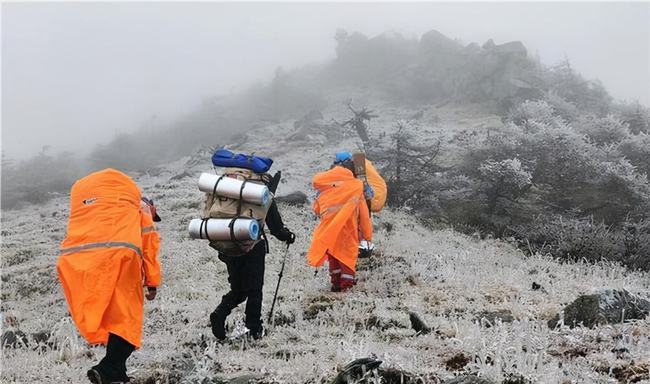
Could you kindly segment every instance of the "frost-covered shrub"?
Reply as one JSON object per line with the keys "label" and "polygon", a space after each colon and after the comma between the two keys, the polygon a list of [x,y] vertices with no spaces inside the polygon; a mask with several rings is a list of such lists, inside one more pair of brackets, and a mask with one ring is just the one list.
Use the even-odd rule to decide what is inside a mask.
{"label": "frost-covered shrub", "polygon": [[564,120],[569,122],[573,122],[578,118],[580,114],[575,105],[572,103],[564,99],[555,92],[551,91],[546,94],[544,99],[553,109],[554,113],[560,116]]}
{"label": "frost-covered shrub", "polygon": [[537,101],[525,101],[514,108],[506,118],[511,122],[527,131],[534,132],[541,126],[552,126],[559,120],[553,108],[549,103],[543,100]]}
{"label": "frost-covered shrub", "polygon": [[[632,140],[625,124],[614,116],[582,118],[573,124],[560,117],[546,101],[528,101],[513,109],[504,127],[491,131],[489,135],[457,143],[461,150],[460,161],[454,171],[447,172],[447,181],[462,180],[462,184],[445,186],[445,191],[437,189],[439,216],[444,217],[457,228],[467,228],[471,231],[479,230],[501,236],[512,233],[521,239],[546,244],[557,257],[583,257],[593,261],[603,258],[622,261],[635,266],[638,253],[624,251],[622,223],[627,219],[633,222],[647,218],[650,210],[650,185],[646,176],[631,162],[620,155],[627,152],[636,164],[647,165],[647,135],[638,135]],[[532,216],[544,225],[530,224]],[[563,216],[565,221],[556,219]]]}
{"label": "frost-covered shrub", "polygon": [[622,227],[622,239],[625,249],[625,263],[635,268],[639,268],[643,270],[650,270],[650,219],[644,219],[639,221],[627,220]]}
{"label": "frost-covered shrub", "polygon": [[10,165],[3,165],[2,172],[2,209],[11,209],[16,208],[25,203],[40,204],[59,194],[68,192],[73,182],[86,171],[85,167],[77,156],[72,153],[66,152],[56,155],[51,155],[43,151],[38,156]]}
{"label": "frost-covered shrub", "polygon": [[534,161],[535,165],[533,169],[533,182],[537,184],[544,184],[562,194],[571,193],[578,186],[591,176],[595,149],[583,140],[582,136],[578,134],[569,126],[563,124],[555,126],[546,125],[536,132],[523,137],[521,145],[519,149],[526,160]]}
{"label": "frost-covered shrub", "polygon": [[575,124],[576,130],[581,133],[584,134],[595,143],[600,146],[618,143],[628,137],[630,133],[627,124],[616,117],[612,115],[606,115],[608,116],[599,118],[591,116],[584,117],[578,120]]}
{"label": "frost-covered shrub", "polygon": [[604,115],[608,113],[610,109],[612,98],[600,82],[596,80],[586,80],[572,68],[568,60],[566,60],[542,73],[543,81],[548,89],[569,102],[575,105],[580,111],[595,113],[598,115]]}
{"label": "frost-covered shrub", "polygon": [[625,159],[618,159],[614,161],[602,162],[598,164],[596,179],[589,195],[584,198],[582,205],[588,212],[597,216],[608,223],[619,224],[624,221],[625,217],[631,214],[637,217],[642,216],[647,216],[650,205],[650,186],[646,174],[639,174],[633,165]]}
{"label": "frost-covered shrub", "polygon": [[559,216],[539,218],[529,225],[519,225],[515,229],[519,236],[525,238],[542,252],[547,252],[560,259],[598,261],[602,259],[624,261],[625,249],[619,234],[610,227],[604,224],[596,222],[592,219],[572,219]]}
{"label": "frost-covered shrub", "polygon": [[482,183],[481,188],[486,200],[488,213],[494,213],[497,207],[497,203],[502,199],[508,202],[515,202],[531,187],[531,173],[523,167],[519,159],[516,158],[499,161],[487,161],[481,164],[478,169]]}
{"label": "frost-covered shrub", "polygon": [[638,134],[630,136],[621,142],[618,148],[623,156],[630,161],[630,163],[637,167],[638,171],[647,175],[650,175],[650,135],[642,132]]}
{"label": "frost-covered shrub", "polygon": [[615,113],[620,116],[621,120],[629,126],[629,129],[632,134],[646,133],[650,133],[650,109],[637,102],[632,104],[620,104],[614,106]]}
{"label": "frost-covered shrub", "polygon": [[520,127],[511,123],[504,127],[491,132],[488,136],[481,139],[480,137],[472,137],[471,140],[457,142],[461,149],[460,159],[457,166],[460,173],[476,178],[480,176],[478,169],[480,165],[487,161],[500,161],[515,158],[519,156],[519,148],[524,135]]}

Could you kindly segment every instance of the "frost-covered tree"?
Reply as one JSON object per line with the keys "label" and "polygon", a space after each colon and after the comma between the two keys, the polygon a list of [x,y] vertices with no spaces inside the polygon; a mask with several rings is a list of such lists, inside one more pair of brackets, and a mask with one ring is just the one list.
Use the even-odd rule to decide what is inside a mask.
{"label": "frost-covered tree", "polygon": [[604,117],[597,118],[599,117],[588,116],[580,118],[575,124],[577,131],[584,134],[597,145],[602,146],[619,143],[630,135],[629,129],[626,123],[611,114]]}
{"label": "frost-covered tree", "polygon": [[642,132],[638,134],[630,136],[621,142],[618,147],[619,150],[623,156],[630,161],[630,163],[637,167],[638,171],[650,176],[650,135]]}
{"label": "frost-covered tree", "polygon": [[508,203],[514,203],[528,191],[532,185],[531,177],[531,173],[523,167],[519,159],[515,158],[498,161],[487,161],[481,164],[478,169],[482,183],[481,189],[485,196],[488,214],[495,213],[498,204],[500,200],[504,200]]}

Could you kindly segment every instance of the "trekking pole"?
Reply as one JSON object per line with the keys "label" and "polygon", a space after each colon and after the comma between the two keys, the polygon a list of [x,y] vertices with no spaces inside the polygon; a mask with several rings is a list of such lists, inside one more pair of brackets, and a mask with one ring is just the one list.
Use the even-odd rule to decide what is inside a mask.
{"label": "trekking pole", "polygon": [[272,304],[268,318],[268,323],[271,323],[272,318],[274,309],[280,284],[280,282],[283,276],[283,272],[285,267],[286,257],[287,257],[290,244],[288,242],[283,257],[281,269],[278,276],[278,280],[275,291],[273,299]]}

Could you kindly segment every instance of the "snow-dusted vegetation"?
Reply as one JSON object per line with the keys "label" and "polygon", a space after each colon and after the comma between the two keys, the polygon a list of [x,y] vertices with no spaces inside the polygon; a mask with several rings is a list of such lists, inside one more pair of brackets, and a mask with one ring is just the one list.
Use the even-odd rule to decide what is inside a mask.
{"label": "snow-dusted vegetation", "polygon": [[[607,289],[626,290],[637,298],[650,299],[650,275],[646,272],[634,272],[612,262],[558,261],[548,255],[523,253],[516,245],[501,240],[461,234],[445,226],[423,225],[410,208],[386,209],[374,217],[376,252],[372,258],[359,260],[359,284],[348,293],[329,293],[328,272],[307,267],[304,257],[316,219],[308,206],[280,205],[284,221],[296,234],[299,240],[290,248],[273,324],[266,324],[268,335],[258,342],[240,338],[221,344],[211,335],[208,317],[228,287],[225,267],[205,241],[188,239],[187,223],[199,214],[203,197],[196,187],[199,172],[211,170],[209,150],[201,150],[174,162],[133,175],[145,194],[157,201],[161,218],[163,284],[155,301],[145,303],[144,346],[129,359],[129,373],[135,383],[217,383],[239,378],[236,382],[283,383],[331,383],[340,368],[356,358],[375,357],[384,363],[368,380],[377,383],[438,383],[459,375],[474,374],[494,383],[606,383],[647,381],[650,364],[650,319],[571,328],[562,324],[552,329],[547,323],[578,297]],[[2,212],[2,316],[4,336],[9,330],[20,336],[13,344],[2,349],[2,382],[84,382],[86,370],[103,356],[103,347],[89,347],[79,336],[71,322],[55,272],[58,244],[64,237],[68,206],[67,197],[55,197],[42,205]],[[327,129],[318,126],[333,118],[342,121],[347,111],[341,97],[331,101],[322,113],[325,118],[303,125],[292,119],[258,125],[230,148],[274,157],[273,169],[284,171],[278,196],[301,190],[311,196],[311,175],[330,166],[334,152],[360,145],[353,132],[329,124]],[[389,134],[398,120],[424,109],[421,125],[456,131],[500,121],[486,111],[424,105],[408,110],[377,99],[365,99],[382,114],[372,124],[373,135]],[[264,308],[268,312],[282,259],[283,245],[271,239],[271,252],[267,257]],[[243,330],[241,307],[229,319],[230,329],[235,336]],[[411,328],[409,313],[417,314],[432,331],[418,333]]]}

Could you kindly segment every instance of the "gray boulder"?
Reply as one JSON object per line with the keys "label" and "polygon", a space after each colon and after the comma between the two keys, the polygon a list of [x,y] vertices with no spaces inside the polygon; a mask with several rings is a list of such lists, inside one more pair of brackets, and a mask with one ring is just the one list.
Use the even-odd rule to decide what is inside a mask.
{"label": "gray boulder", "polygon": [[420,49],[425,52],[430,53],[436,53],[441,54],[447,52],[451,52],[458,51],[461,47],[458,43],[439,32],[435,30],[432,30],[422,35],[420,42]]}
{"label": "gray boulder", "polygon": [[295,191],[290,193],[287,195],[275,197],[275,201],[278,202],[283,203],[294,206],[302,206],[306,204],[308,200],[308,196],[304,193],[299,191]]}
{"label": "gray boulder", "polygon": [[494,51],[504,55],[510,55],[523,58],[527,57],[527,50],[521,41],[514,41],[498,45],[497,45],[492,48]]}
{"label": "gray boulder", "polygon": [[27,346],[28,340],[27,335],[23,332],[19,330],[5,330],[2,334],[0,341],[0,345],[4,348],[18,348],[22,346]]}
{"label": "gray boulder", "polygon": [[[618,323],[628,320],[643,319],[650,313],[650,302],[635,296],[624,290],[615,290],[609,289],[598,293],[580,296],[563,310],[564,316],[564,324],[572,328],[579,325],[591,328],[599,324]],[[555,318],[549,320],[548,325],[551,328],[555,328],[560,321],[559,313]]]}
{"label": "gray boulder", "polygon": [[245,375],[241,376],[235,377],[226,382],[229,384],[252,384],[261,382],[261,378],[253,375]]}
{"label": "gray boulder", "polygon": [[417,313],[413,312],[409,312],[409,318],[411,325],[411,326],[418,334],[422,334],[423,335],[431,333],[432,329],[423,321]]}
{"label": "gray boulder", "polygon": [[483,49],[488,50],[492,49],[497,46],[496,45],[493,40],[494,39],[490,39],[486,41],[482,46]]}
{"label": "gray boulder", "polygon": [[383,362],[373,357],[369,357],[367,358],[360,358],[353,361],[344,366],[330,384],[346,384],[359,383],[361,378],[365,377],[367,372],[377,369]]}
{"label": "gray boulder", "polygon": [[451,379],[445,380],[442,384],[495,384],[488,380],[479,377],[474,375],[463,375]]}
{"label": "gray boulder", "polygon": [[312,110],[309,112],[300,119],[295,121],[294,124],[294,128],[300,128],[311,123],[312,123],[323,120],[323,116],[321,112],[318,110]]}
{"label": "gray boulder", "polygon": [[476,319],[477,320],[482,323],[488,328],[498,322],[507,323],[511,323],[514,321],[514,317],[511,311],[507,310],[500,310],[496,311],[487,311],[479,313]]}

